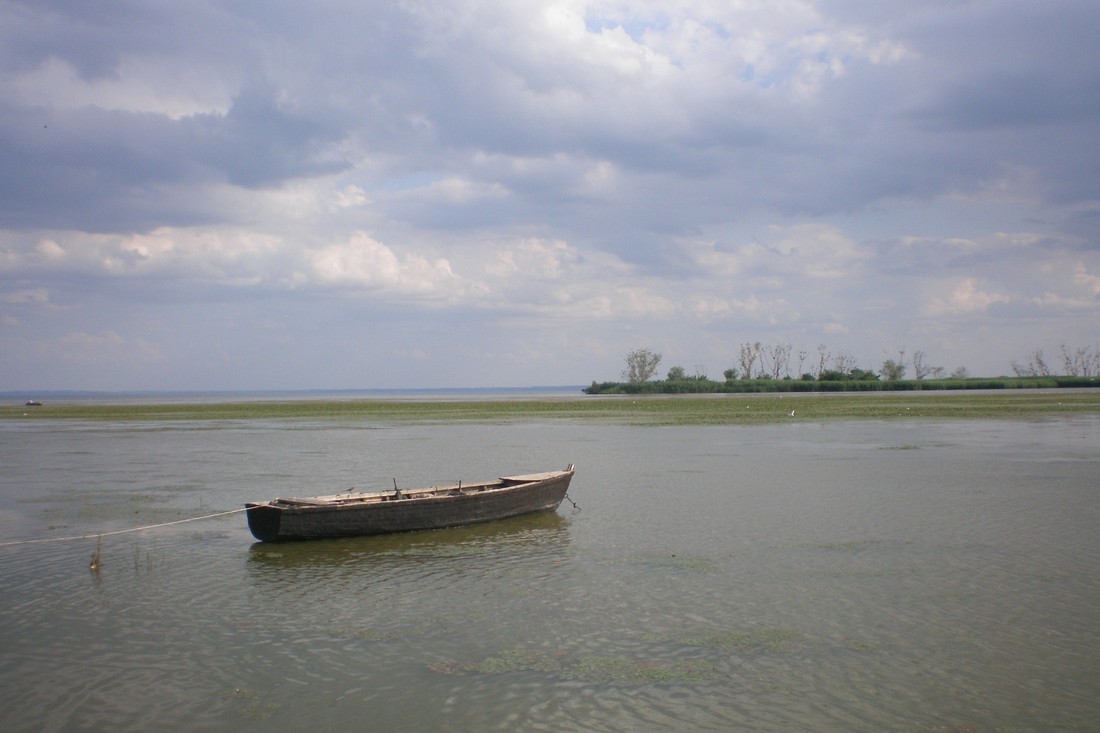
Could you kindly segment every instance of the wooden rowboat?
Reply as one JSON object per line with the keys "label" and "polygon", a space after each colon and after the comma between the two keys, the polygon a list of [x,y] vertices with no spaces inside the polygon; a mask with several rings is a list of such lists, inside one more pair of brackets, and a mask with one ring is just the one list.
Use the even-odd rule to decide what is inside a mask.
{"label": "wooden rowboat", "polygon": [[256,539],[267,542],[372,535],[457,526],[491,521],[529,513],[556,510],[564,498],[575,470],[570,463],[566,470],[503,477],[492,482],[414,489],[396,489],[384,492],[352,493],[300,498],[280,498],[262,503],[249,503],[245,505],[249,529]]}

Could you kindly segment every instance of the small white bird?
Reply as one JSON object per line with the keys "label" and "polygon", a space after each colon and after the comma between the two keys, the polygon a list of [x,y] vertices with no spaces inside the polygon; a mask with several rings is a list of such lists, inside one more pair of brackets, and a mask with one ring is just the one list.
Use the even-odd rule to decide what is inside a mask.
{"label": "small white bird", "polygon": [[795,411],[796,410],[792,409],[788,412],[788,416],[790,417],[794,417],[795,415]]}

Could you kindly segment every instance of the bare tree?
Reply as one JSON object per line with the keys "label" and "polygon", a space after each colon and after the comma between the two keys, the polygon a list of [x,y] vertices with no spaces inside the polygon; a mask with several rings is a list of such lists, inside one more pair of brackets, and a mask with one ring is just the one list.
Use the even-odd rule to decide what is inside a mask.
{"label": "bare tree", "polygon": [[1028,362],[1022,365],[1014,361],[1011,364],[1016,376],[1023,377],[1050,376],[1050,371],[1044,359],[1042,350],[1037,349],[1032,354]]}
{"label": "bare tree", "polygon": [[1041,350],[1036,350],[1033,357],[1034,370],[1036,375],[1041,376],[1050,376],[1051,372],[1045,361]]}
{"label": "bare tree", "polygon": [[752,379],[754,375],[754,370],[757,362],[761,357],[762,345],[759,341],[752,343],[742,343],[740,347],[739,360],[743,379]]}
{"label": "bare tree", "polygon": [[925,353],[920,350],[913,352],[912,361],[914,372],[914,378],[917,380],[922,380],[928,377],[938,378],[942,376],[945,372],[944,368],[928,365],[925,361]]}
{"label": "bare tree", "polygon": [[834,358],[834,369],[843,374],[849,374],[853,369],[857,368],[857,363],[855,357],[850,354],[843,352],[839,352]]}
{"label": "bare tree", "polygon": [[912,361],[914,373],[914,378],[917,380],[923,380],[927,375],[927,371],[924,362],[925,353],[921,350],[917,350],[912,355]]}
{"label": "bare tree", "polygon": [[1071,351],[1063,342],[1061,349],[1065,373],[1070,376],[1089,377],[1100,374],[1100,350],[1095,346],[1079,347]]}
{"label": "bare tree", "polygon": [[767,347],[764,347],[759,353],[759,358],[758,377],[763,378],[770,376],[771,372],[770,353]]}
{"label": "bare tree", "polygon": [[654,376],[662,358],[661,354],[654,352],[647,348],[640,348],[629,353],[626,358],[627,368],[622,374],[623,378],[629,382],[645,382]]}
{"label": "bare tree", "polygon": [[956,379],[966,379],[970,377],[969,370],[964,366],[959,366],[951,373],[951,378]]}
{"label": "bare tree", "polygon": [[789,343],[779,343],[768,348],[768,355],[770,358],[770,371],[772,378],[779,380],[781,375],[790,377],[790,358],[793,346]]}
{"label": "bare tree", "polygon": [[828,362],[831,355],[827,348],[823,343],[817,347],[818,357],[818,361],[816,369],[813,376],[817,379],[820,379],[822,374],[825,370]]}

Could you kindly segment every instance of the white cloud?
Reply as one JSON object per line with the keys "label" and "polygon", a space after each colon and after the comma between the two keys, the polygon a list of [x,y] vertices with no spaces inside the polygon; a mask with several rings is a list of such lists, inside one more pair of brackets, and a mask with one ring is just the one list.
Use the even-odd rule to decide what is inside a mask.
{"label": "white cloud", "polygon": [[349,185],[336,192],[332,199],[330,206],[330,210],[336,210],[349,207],[361,207],[369,205],[373,202],[361,187],[354,185]]}
{"label": "white cloud", "polygon": [[495,277],[508,278],[515,278],[525,283],[559,279],[566,268],[575,264],[577,257],[576,250],[560,240],[552,241],[537,239],[525,239],[513,247],[496,252],[494,260],[486,266],[487,273]]}
{"label": "white cloud", "polygon": [[449,300],[458,298],[465,292],[465,285],[453,274],[448,260],[440,258],[433,260],[412,253],[401,258],[390,248],[363,232],[358,232],[346,242],[325,246],[314,253],[311,259],[312,269],[320,282],[407,295],[434,296]]}
{"label": "white cloud", "polygon": [[59,260],[65,256],[65,250],[55,241],[47,239],[43,239],[38,242],[36,249],[42,256],[49,260]]}
{"label": "white cloud", "polygon": [[738,244],[720,244],[714,241],[687,239],[678,241],[679,250],[699,274],[712,277],[750,276],[759,286],[767,283],[776,288],[791,287],[803,279],[833,279],[859,277],[863,266],[870,256],[834,225],[807,224],[786,227],[772,226],[767,239]]}
{"label": "white cloud", "polygon": [[263,270],[262,261],[278,250],[280,243],[277,238],[254,231],[230,230],[179,229],[164,227],[146,233],[121,235],[69,232],[51,239],[42,239],[22,259],[23,267],[31,267],[40,262],[49,262],[89,274],[100,274],[112,276],[132,276],[155,273],[186,277],[200,275],[217,279],[222,276],[228,278],[242,266],[257,270]]}
{"label": "white cloud", "polygon": [[801,273],[810,278],[824,278],[831,279],[860,277],[861,266],[867,255],[857,246],[855,242],[836,227],[823,225],[808,224],[774,229],[782,237],[769,247],[785,258],[784,269]]}
{"label": "white cloud", "polygon": [[650,289],[639,287],[620,286],[611,291],[607,297],[608,312],[616,318],[643,319],[651,318],[666,319],[676,315],[678,310],[673,300]]}
{"label": "white cloud", "polygon": [[1009,297],[1001,293],[987,292],[979,289],[978,281],[974,278],[966,278],[957,284],[947,297],[933,297],[923,309],[925,314],[932,317],[938,317],[973,313],[986,311],[994,304],[1009,302]]}
{"label": "white cloud", "polygon": [[1075,268],[1074,282],[1087,288],[1095,296],[1100,295],[1100,276],[1091,274],[1084,263],[1078,262]]}
{"label": "white cloud", "polygon": [[416,194],[432,202],[440,202],[453,205],[467,204],[484,199],[497,199],[505,196],[509,193],[504,186],[496,183],[484,183],[468,180],[458,177],[448,177],[441,180],[431,182],[426,188],[417,190]]}

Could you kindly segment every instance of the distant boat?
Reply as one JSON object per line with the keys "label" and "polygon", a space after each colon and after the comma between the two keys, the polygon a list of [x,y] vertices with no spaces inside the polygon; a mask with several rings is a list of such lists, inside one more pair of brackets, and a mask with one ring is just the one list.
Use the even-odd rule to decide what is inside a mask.
{"label": "distant boat", "polygon": [[564,498],[575,471],[574,465],[570,464],[565,470],[503,477],[492,482],[414,489],[397,489],[383,492],[350,493],[300,498],[279,498],[263,503],[249,503],[245,505],[249,529],[255,538],[265,542],[373,535],[458,526],[486,522],[530,513],[556,510]]}
{"label": "distant boat", "polygon": [[42,402],[36,400],[30,399],[25,402],[25,406],[41,406]]}

